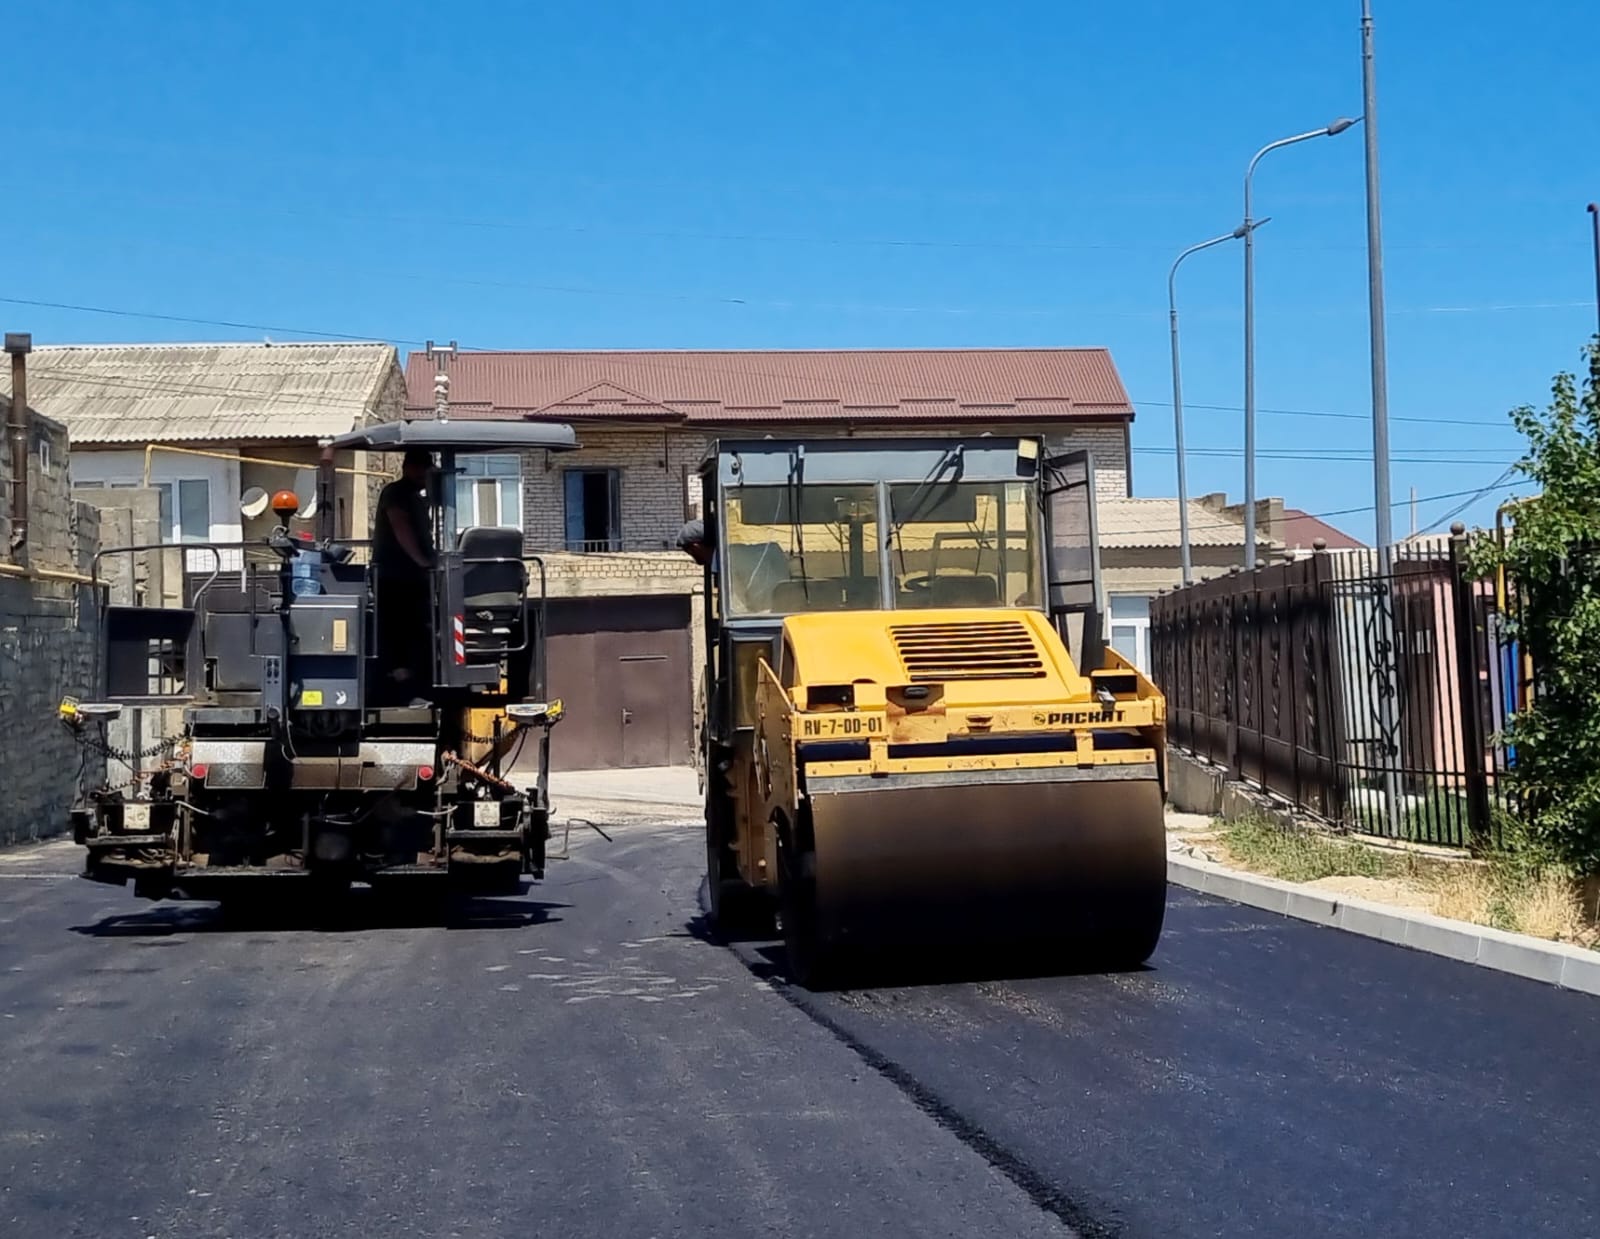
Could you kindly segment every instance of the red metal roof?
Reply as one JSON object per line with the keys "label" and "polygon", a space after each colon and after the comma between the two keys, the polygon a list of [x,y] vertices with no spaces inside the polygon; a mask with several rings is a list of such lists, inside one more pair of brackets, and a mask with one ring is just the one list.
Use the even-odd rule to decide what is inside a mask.
{"label": "red metal roof", "polygon": [[[679,421],[706,425],[760,422],[870,422],[931,423],[1016,421],[1045,422],[1132,420],[1133,409],[1107,349],[840,350],[832,351],[563,351],[462,352],[444,362],[452,414],[467,417],[545,417],[573,420]],[[415,411],[432,410],[439,362],[414,352],[407,359],[408,406]]]}
{"label": "red metal roof", "polygon": [[1323,540],[1327,549],[1362,549],[1365,544],[1318,518],[1302,510],[1285,508],[1283,515],[1283,523],[1281,539],[1288,549],[1311,549],[1317,539]]}

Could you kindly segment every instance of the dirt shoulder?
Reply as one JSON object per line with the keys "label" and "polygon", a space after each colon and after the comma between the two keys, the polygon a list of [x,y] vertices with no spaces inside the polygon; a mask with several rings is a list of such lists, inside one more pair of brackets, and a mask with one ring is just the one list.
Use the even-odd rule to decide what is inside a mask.
{"label": "dirt shoulder", "polygon": [[1574,884],[1559,874],[1532,870],[1508,860],[1476,860],[1436,850],[1407,849],[1303,830],[1289,831],[1261,822],[1224,822],[1201,816],[1175,813],[1168,816],[1169,849],[1241,871],[1295,883],[1313,889],[1560,942],[1600,949],[1600,928],[1593,910],[1585,907]]}

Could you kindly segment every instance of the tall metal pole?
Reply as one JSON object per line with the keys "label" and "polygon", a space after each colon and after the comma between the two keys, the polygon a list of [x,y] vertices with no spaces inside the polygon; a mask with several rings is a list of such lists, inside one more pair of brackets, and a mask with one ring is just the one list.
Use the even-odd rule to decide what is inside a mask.
{"label": "tall metal pole", "polygon": [[1365,159],[1375,531],[1379,570],[1378,611],[1380,626],[1376,688],[1384,743],[1383,787],[1386,833],[1394,838],[1402,834],[1402,789],[1399,765],[1398,676],[1393,609],[1393,538],[1387,398],[1386,341],[1383,282],[1374,37],[1371,0],[1363,0],[1361,17]]}
{"label": "tall metal pole", "polygon": [[1187,500],[1186,465],[1182,409],[1178,315],[1175,296],[1175,281],[1179,266],[1189,256],[1202,250],[1248,235],[1242,226],[1232,232],[1189,247],[1177,256],[1171,267],[1168,280],[1174,425],[1180,533],[1180,554],[1183,585],[1192,585],[1192,570]]}
{"label": "tall metal pole", "polygon": [[1392,545],[1389,432],[1387,402],[1386,347],[1380,207],[1377,109],[1373,28],[1370,0],[1362,0],[1362,56],[1363,70],[1370,349],[1374,467],[1374,499],[1376,507],[1376,544],[1381,548]]}
{"label": "tall metal pole", "polygon": [[1340,134],[1357,121],[1342,117],[1326,127],[1272,142],[1257,152],[1248,165],[1244,180],[1244,221],[1241,227],[1244,241],[1244,330],[1245,338],[1244,359],[1245,381],[1244,437],[1245,535],[1244,566],[1246,570],[1254,569],[1256,558],[1255,529],[1255,413],[1254,350],[1254,271],[1253,232],[1258,223],[1252,219],[1252,179],[1257,165],[1264,156],[1274,150],[1314,138]]}
{"label": "tall metal pole", "polygon": [[1586,209],[1591,214],[1593,225],[1593,244],[1596,290],[1597,334],[1600,334],[1600,203],[1590,202]]}
{"label": "tall metal pole", "polygon": [[1244,330],[1245,337],[1244,350],[1245,395],[1244,406],[1244,570],[1252,571],[1256,562],[1255,475],[1254,280],[1254,254],[1251,191],[1254,168],[1264,152],[1258,153],[1249,165],[1244,182]]}

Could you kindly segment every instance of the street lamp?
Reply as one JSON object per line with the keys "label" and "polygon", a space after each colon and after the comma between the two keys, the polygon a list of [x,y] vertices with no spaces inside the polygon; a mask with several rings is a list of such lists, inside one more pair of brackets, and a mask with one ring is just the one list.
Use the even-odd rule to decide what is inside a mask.
{"label": "street lamp", "polygon": [[[1595,270],[1597,319],[1600,319],[1600,203],[1591,202],[1587,206],[1587,211],[1591,214],[1593,222],[1593,237]],[[1597,332],[1600,332],[1600,326],[1597,326]]]}
{"label": "street lamp", "polygon": [[1244,221],[1241,227],[1244,243],[1245,294],[1244,309],[1245,331],[1245,424],[1244,428],[1245,478],[1245,569],[1255,567],[1255,442],[1253,232],[1258,225],[1252,218],[1252,178],[1257,165],[1265,155],[1277,149],[1315,138],[1336,136],[1359,122],[1349,118],[1340,118],[1325,127],[1272,142],[1260,149],[1249,162],[1244,180]]}
{"label": "street lamp", "polygon": [[[1178,316],[1175,297],[1175,281],[1179,266],[1192,254],[1247,235],[1247,228],[1242,225],[1232,232],[1189,247],[1178,255],[1171,267],[1168,279],[1173,401],[1180,531],[1180,550],[1183,585],[1192,585],[1192,576],[1186,481],[1186,461],[1184,445],[1181,391]],[[1265,218],[1255,226],[1269,222]]]}

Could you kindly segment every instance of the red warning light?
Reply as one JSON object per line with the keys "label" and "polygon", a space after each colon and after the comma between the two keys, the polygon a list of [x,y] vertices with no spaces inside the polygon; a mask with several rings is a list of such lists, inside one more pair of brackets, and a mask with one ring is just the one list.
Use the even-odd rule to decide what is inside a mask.
{"label": "red warning light", "polygon": [[430,781],[434,778],[435,772],[434,768],[430,765],[426,765],[419,766],[418,773],[420,781]]}
{"label": "red warning light", "polygon": [[190,769],[190,774],[192,778],[198,781],[203,781],[207,776],[209,769],[205,763],[196,763]]}

